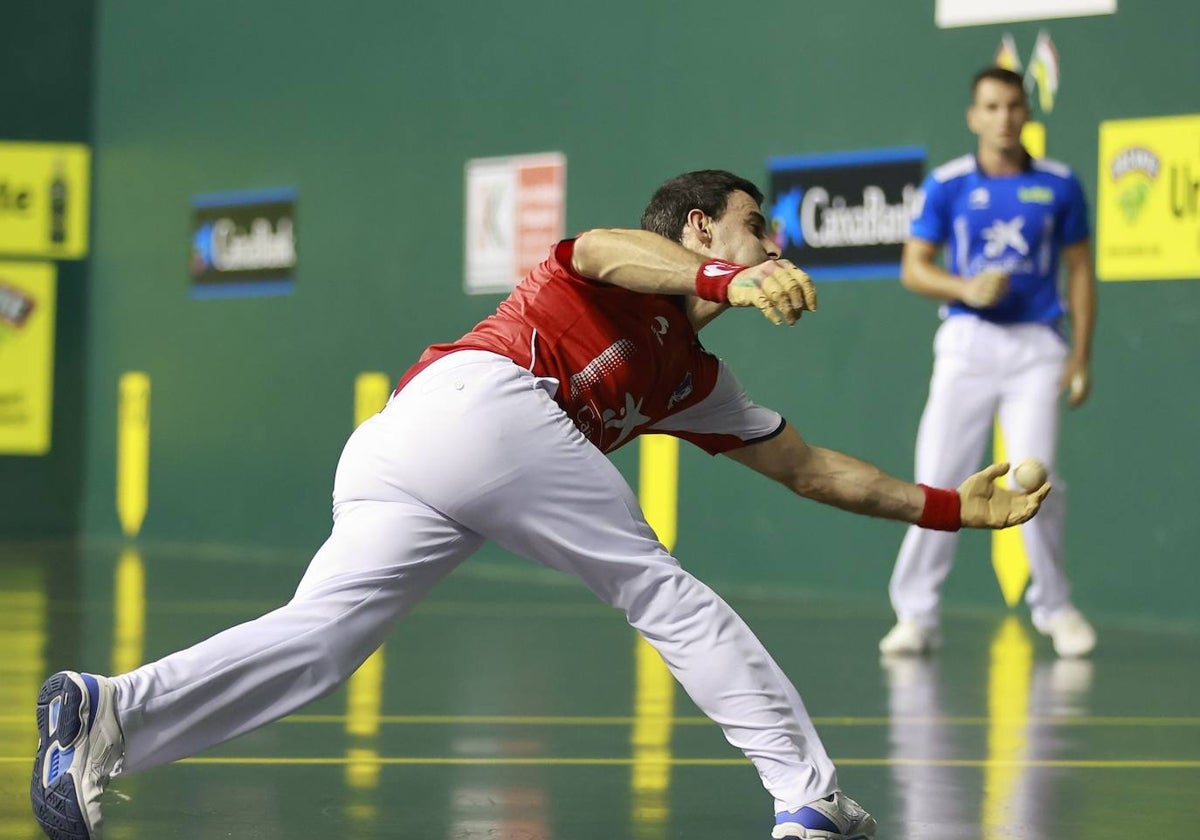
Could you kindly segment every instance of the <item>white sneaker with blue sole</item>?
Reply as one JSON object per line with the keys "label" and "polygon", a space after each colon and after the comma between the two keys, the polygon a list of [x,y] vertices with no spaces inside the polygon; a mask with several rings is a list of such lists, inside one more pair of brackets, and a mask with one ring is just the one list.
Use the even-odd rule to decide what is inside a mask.
{"label": "white sneaker with blue sole", "polygon": [[856,802],[838,791],[826,797],[815,801],[797,810],[776,813],[776,824],[772,833],[772,840],[869,840],[875,836],[876,822],[872,816]]}
{"label": "white sneaker with blue sole", "polygon": [[51,840],[100,840],[102,819],[100,797],[111,776],[119,771],[124,752],[124,741],[115,711],[115,692],[111,681],[106,678],[64,670],[52,676],[44,683],[38,696],[37,715],[39,742],[31,779],[31,801],[35,818]]}

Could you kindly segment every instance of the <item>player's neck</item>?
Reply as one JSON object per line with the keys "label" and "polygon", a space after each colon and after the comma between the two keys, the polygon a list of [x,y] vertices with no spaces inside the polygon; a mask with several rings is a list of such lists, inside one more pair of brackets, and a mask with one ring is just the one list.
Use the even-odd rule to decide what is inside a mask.
{"label": "player's neck", "polygon": [[1028,167],[1029,156],[1023,146],[1018,145],[1013,149],[1003,149],[979,147],[976,154],[979,166],[985,175],[992,177],[1002,177],[1020,174]]}

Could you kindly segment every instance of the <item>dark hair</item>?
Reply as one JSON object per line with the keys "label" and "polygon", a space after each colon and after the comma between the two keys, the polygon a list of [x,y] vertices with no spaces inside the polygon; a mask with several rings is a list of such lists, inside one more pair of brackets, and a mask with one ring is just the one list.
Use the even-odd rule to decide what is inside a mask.
{"label": "dark hair", "polygon": [[971,96],[973,102],[979,86],[984,80],[992,80],[1018,89],[1022,95],[1022,99],[1025,99],[1025,91],[1024,82],[1021,76],[1012,70],[997,66],[990,66],[982,69],[975,74],[971,84]]}
{"label": "dark hair", "polygon": [[701,170],[680,175],[665,182],[657,189],[643,212],[640,225],[643,230],[651,231],[677,242],[681,241],[688,214],[692,209],[699,209],[714,219],[719,219],[726,209],[728,195],[737,190],[748,194],[760,205],[764,196],[753,183],[724,170]]}

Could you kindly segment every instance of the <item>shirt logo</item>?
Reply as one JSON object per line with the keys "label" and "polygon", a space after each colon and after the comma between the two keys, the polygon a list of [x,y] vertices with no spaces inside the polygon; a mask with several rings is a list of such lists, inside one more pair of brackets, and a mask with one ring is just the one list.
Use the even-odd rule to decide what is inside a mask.
{"label": "shirt logo", "polygon": [[668,332],[669,322],[667,318],[663,316],[656,316],[651,324],[651,328],[660,346],[663,346],[663,337]]}
{"label": "shirt logo", "polygon": [[971,209],[984,209],[988,207],[990,203],[990,193],[986,187],[978,187],[969,193],[968,202]]}
{"label": "shirt logo", "polygon": [[620,432],[615,440],[607,447],[607,452],[616,448],[622,443],[635,431],[637,427],[651,418],[640,413],[643,402],[642,398],[635,402],[632,395],[627,392],[625,396],[625,407],[619,412],[607,408],[603,413],[603,421],[604,429],[619,429]]}
{"label": "shirt logo", "polygon": [[1018,200],[1024,203],[1034,204],[1049,205],[1053,203],[1054,199],[1054,193],[1049,187],[1023,187],[1018,190]]}
{"label": "shirt logo", "polygon": [[692,373],[689,371],[669,399],[667,406],[668,410],[672,409],[675,405],[687,398],[693,392],[693,380]]}
{"label": "shirt logo", "polygon": [[989,227],[981,231],[985,242],[983,251],[985,258],[994,259],[1004,253],[1006,249],[1010,247],[1023,256],[1028,256],[1030,248],[1021,231],[1024,225],[1024,219],[1021,215],[1008,221],[998,219]]}

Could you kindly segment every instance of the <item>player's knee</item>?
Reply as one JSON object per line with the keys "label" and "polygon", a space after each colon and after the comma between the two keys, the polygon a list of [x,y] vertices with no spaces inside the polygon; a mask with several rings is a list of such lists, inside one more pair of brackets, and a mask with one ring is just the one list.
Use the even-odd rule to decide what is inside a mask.
{"label": "player's knee", "polygon": [[353,673],[360,661],[341,641],[329,634],[316,634],[322,637],[313,640],[308,662],[307,675],[314,691],[320,696],[330,693],[337,688]]}
{"label": "player's knee", "polygon": [[719,601],[713,592],[690,574],[679,567],[663,565],[646,571],[632,581],[625,611],[630,624],[641,631],[656,633],[668,628],[679,631],[693,624],[700,626]]}

